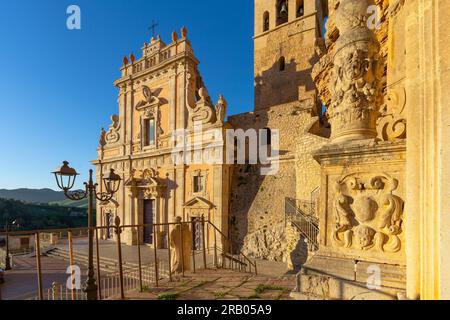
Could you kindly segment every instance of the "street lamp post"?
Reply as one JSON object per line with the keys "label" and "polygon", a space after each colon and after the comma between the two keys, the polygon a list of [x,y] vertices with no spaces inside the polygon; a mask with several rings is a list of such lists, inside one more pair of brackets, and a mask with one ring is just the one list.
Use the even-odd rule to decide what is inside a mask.
{"label": "street lamp post", "polygon": [[[10,232],[9,223],[9,219],[6,219],[5,227],[6,239],[6,248],[5,267],[5,271],[11,270],[12,269],[11,264],[9,246],[9,230]],[[16,227],[17,229],[18,225],[17,222],[18,221],[14,220],[11,225]]]}
{"label": "street lamp post", "polygon": [[115,193],[119,190],[121,179],[119,175],[115,174],[113,169],[102,179],[105,186],[106,192],[97,192],[98,184],[93,182],[93,170],[89,170],[89,181],[84,183],[85,187],[85,191],[75,191],[68,193],[74,187],[76,178],[78,174],[75,169],[69,167],[69,163],[65,160],[62,166],[52,173],[54,174],[59,188],[64,191],[65,196],[69,199],[77,201],[87,198],[88,200],[88,244],[89,248],[88,267],[88,277],[83,289],[86,294],[88,300],[98,300],[97,291],[98,287],[97,286],[94,271],[93,252],[94,230],[93,212],[94,202],[94,197],[101,202],[106,202],[111,201]]}
{"label": "street lamp post", "polygon": [[9,233],[8,223],[5,224],[6,238],[6,249],[5,266],[5,271],[11,270],[11,263],[9,253]]}

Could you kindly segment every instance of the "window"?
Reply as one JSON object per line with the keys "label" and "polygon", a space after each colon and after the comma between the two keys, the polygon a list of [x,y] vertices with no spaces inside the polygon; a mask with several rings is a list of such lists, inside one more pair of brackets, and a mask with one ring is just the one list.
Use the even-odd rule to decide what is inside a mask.
{"label": "window", "polygon": [[154,119],[149,119],[145,120],[145,144],[146,146],[150,146],[155,144],[155,123]]}
{"label": "window", "polygon": [[288,1],[286,0],[278,0],[277,5],[277,26],[285,23],[288,22]]}
{"label": "window", "polygon": [[270,17],[269,12],[266,11],[264,14],[263,19],[263,32],[265,32],[269,30],[270,28]]}
{"label": "window", "polygon": [[297,0],[297,11],[296,16],[298,17],[302,17],[304,14],[304,1],[302,0]]}
{"label": "window", "polygon": [[203,191],[203,177],[200,175],[193,177],[194,181],[193,182],[193,192],[195,193],[199,193]]}
{"label": "window", "polygon": [[279,70],[280,72],[285,71],[286,66],[285,63],[285,58],[283,57],[282,56],[279,60]]}

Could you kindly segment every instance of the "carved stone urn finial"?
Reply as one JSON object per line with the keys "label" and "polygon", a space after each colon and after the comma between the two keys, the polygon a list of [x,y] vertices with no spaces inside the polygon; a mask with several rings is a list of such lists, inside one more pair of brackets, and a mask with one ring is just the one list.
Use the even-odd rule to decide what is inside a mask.
{"label": "carved stone urn finial", "polygon": [[174,43],[178,41],[178,35],[176,31],[175,31],[173,32],[172,33],[172,42]]}
{"label": "carved stone urn finial", "polygon": [[188,32],[187,28],[184,26],[183,26],[181,30],[181,35],[183,39],[187,38]]}

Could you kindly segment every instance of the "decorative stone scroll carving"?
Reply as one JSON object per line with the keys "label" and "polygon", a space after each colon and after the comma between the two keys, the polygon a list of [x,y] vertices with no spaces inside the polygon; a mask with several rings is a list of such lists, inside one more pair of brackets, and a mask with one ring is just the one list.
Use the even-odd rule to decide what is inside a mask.
{"label": "decorative stone scroll carving", "polygon": [[378,136],[381,140],[388,141],[393,141],[399,139],[405,139],[407,126],[406,123],[406,115],[404,114],[406,103],[406,93],[404,87],[399,87],[397,88],[389,89],[385,106],[380,111],[381,115],[378,121],[377,127],[378,129]]}
{"label": "decorative stone scroll carving", "polygon": [[120,139],[120,132],[119,134],[120,126],[119,118],[116,114],[111,116],[111,120],[112,124],[109,127],[109,131],[105,134],[105,138],[106,144],[112,144],[118,142]]}
{"label": "decorative stone scroll carving", "polygon": [[367,0],[342,0],[337,10],[335,23],[339,31],[339,37],[335,44],[333,61],[334,65],[331,76],[331,103],[327,111],[328,118],[331,125],[333,141],[341,141],[377,138],[376,124],[379,114],[379,108],[381,97],[381,81],[382,73],[379,52],[380,46],[373,33],[367,26],[367,12],[368,4]]}
{"label": "decorative stone scroll carving", "polygon": [[332,233],[332,239],[337,246],[347,248],[353,248],[366,251],[371,250],[394,253],[400,251],[401,247],[401,241],[399,236],[402,232],[403,213],[404,201],[400,198],[392,193],[398,188],[398,181],[387,174],[364,174],[356,173],[345,176],[336,183],[336,196],[334,202],[334,229]]}
{"label": "decorative stone scroll carving", "polygon": [[190,106],[188,101],[187,104],[189,107],[190,123],[198,123],[205,124],[212,123],[216,122],[216,113],[214,108],[207,90],[205,87],[201,87],[198,92],[200,98],[196,103],[195,107]]}
{"label": "decorative stone scroll carving", "polygon": [[216,115],[216,111],[207,90],[203,85],[203,81],[200,79],[195,87],[200,88],[198,91],[198,100],[193,107],[190,103],[190,96],[189,87],[191,83],[191,75],[188,73],[187,78],[188,80],[186,84],[186,105],[188,106],[189,116],[189,122],[191,126],[195,123],[206,124],[211,124],[215,123],[217,119]]}

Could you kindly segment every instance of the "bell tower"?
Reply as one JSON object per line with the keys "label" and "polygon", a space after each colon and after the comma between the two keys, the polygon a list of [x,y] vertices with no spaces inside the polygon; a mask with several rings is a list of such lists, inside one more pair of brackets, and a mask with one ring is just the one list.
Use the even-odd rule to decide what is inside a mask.
{"label": "bell tower", "polygon": [[311,71],[315,61],[315,40],[321,37],[323,30],[323,22],[328,0],[255,0],[254,51],[255,111],[262,110],[275,106],[299,101],[316,100],[314,86],[311,76]]}

